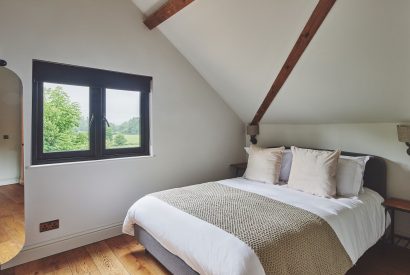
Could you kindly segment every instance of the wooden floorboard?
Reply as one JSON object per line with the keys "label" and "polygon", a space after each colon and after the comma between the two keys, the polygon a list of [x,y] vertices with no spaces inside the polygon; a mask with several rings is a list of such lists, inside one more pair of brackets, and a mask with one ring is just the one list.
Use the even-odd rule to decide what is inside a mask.
{"label": "wooden floorboard", "polygon": [[144,249],[132,236],[121,235],[116,237],[48,257],[21,265],[6,270],[0,271],[1,275],[58,275],[62,274],[67,275],[87,274],[92,275],[125,275],[129,274],[136,275],[166,275],[170,274],[165,268],[150,255],[145,253]]}
{"label": "wooden floorboard", "polygon": [[[157,274],[161,275],[170,274],[166,269],[149,254],[146,254],[142,246],[136,242],[134,238],[124,235],[116,237],[82,247],[52,256],[15,267],[7,270],[1,271],[1,275],[38,275],[65,274],[69,275],[76,274],[105,274],[109,275],[120,274],[152,275]],[[370,249],[346,275],[410,275],[410,250],[383,244],[378,244]]]}
{"label": "wooden floorboard", "polygon": [[115,275],[128,274],[126,269],[115,255],[111,249],[106,242],[100,242],[87,246],[87,250],[94,262],[97,266],[98,270],[103,274],[105,273]]}
{"label": "wooden floorboard", "polygon": [[19,253],[23,246],[25,241],[24,224],[24,186],[17,184],[0,186],[0,265],[12,259]]}
{"label": "wooden floorboard", "polygon": [[358,262],[346,275],[410,275],[410,249],[394,246],[386,244],[378,243],[368,251],[360,258]]}
{"label": "wooden floorboard", "polygon": [[69,264],[72,274],[85,274],[94,275],[101,274],[98,269],[98,268],[91,257],[89,257],[89,255],[87,251],[84,247],[81,247],[70,251],[67,255],[67,260]]}

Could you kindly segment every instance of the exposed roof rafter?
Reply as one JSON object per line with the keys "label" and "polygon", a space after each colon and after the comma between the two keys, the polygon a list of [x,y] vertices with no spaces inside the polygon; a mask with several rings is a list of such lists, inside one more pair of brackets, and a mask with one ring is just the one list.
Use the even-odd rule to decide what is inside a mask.
{"label": "exposed roof rafter", "polygon": [[151,30],[159,25],[177,13],[185,7],[194,1],[195,0],[169,0],[156,11],[151,15],[147,17],[144,21],[144,24]]}
{"label": "exposed roof rafter", "polygon": [[262,118],[280,90],[299,60],[305,50],[321,25],[324,20],[336,1],[337,0],[319,0],[319,1],[293,48],[271,87],[267,95],[258,110],[253,119],[251,123],[253,125],[258,125]]}

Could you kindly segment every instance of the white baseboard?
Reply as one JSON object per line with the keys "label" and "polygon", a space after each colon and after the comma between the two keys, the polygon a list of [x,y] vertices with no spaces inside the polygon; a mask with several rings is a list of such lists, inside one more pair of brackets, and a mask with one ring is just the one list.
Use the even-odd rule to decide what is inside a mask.
{"label": "white baseboard", "polygon": [[0,186],[14,184],[19,183],[20,179],[18,178],[9,178],[7,179],[0,179]]}
{"label": "white baseboard", "polygon": [[122,223],[119,223],[111,225],[68,236],[63,237],[55,240],[24,247],[22,251],[14,258],[10,261],[1,266],[1,270],[2,270],[32,261],[73,249],[92,243],[120,235],[122,234]]}

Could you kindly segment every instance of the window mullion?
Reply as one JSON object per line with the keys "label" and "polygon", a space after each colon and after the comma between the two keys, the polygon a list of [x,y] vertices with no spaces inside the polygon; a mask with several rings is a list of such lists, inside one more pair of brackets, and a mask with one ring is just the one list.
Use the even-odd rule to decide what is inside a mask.
{"label": "window mullion", "polygon": [[92,145],[94,149],[94,156],[97,160],[101,157],[102,153],[102,143],[103,127],[102,123],[103,113],[103,89],[98,87],[91,87],[92,99],[91,107],[92,111],[92,115],[94,116],[93,126],[92,124],[93,130],[93,137],[91,141]]}

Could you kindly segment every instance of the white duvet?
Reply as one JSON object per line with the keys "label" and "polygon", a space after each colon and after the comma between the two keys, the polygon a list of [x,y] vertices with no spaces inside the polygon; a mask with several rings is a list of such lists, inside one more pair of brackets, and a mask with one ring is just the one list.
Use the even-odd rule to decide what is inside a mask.
{"label": "white duvet", "polygon": [[[133,235],[133,225],[138,224],[154,237],[163,247],[183,260],[193,269],[201,274],[265,274],[262,266],[258,258],[251,248],[234,236],[213,225],[186,213],[152,196],[148,195],[139,200],[129,209],[123,225],[123,233]],[[364,252],[376,243],[384,233],[386,226],[384,209],[381,205],[383,199],[378,193],[366,188],[364,192],[357,197],[331,199],[319,197],[290,189],[285,185],[281,186],[265,184],[247,180],[242,178],[236,178],[219,181],[219,183],[232,187],[259,194],[306,210],[319,216],[328,222],[335,232],[354,264]]]}

